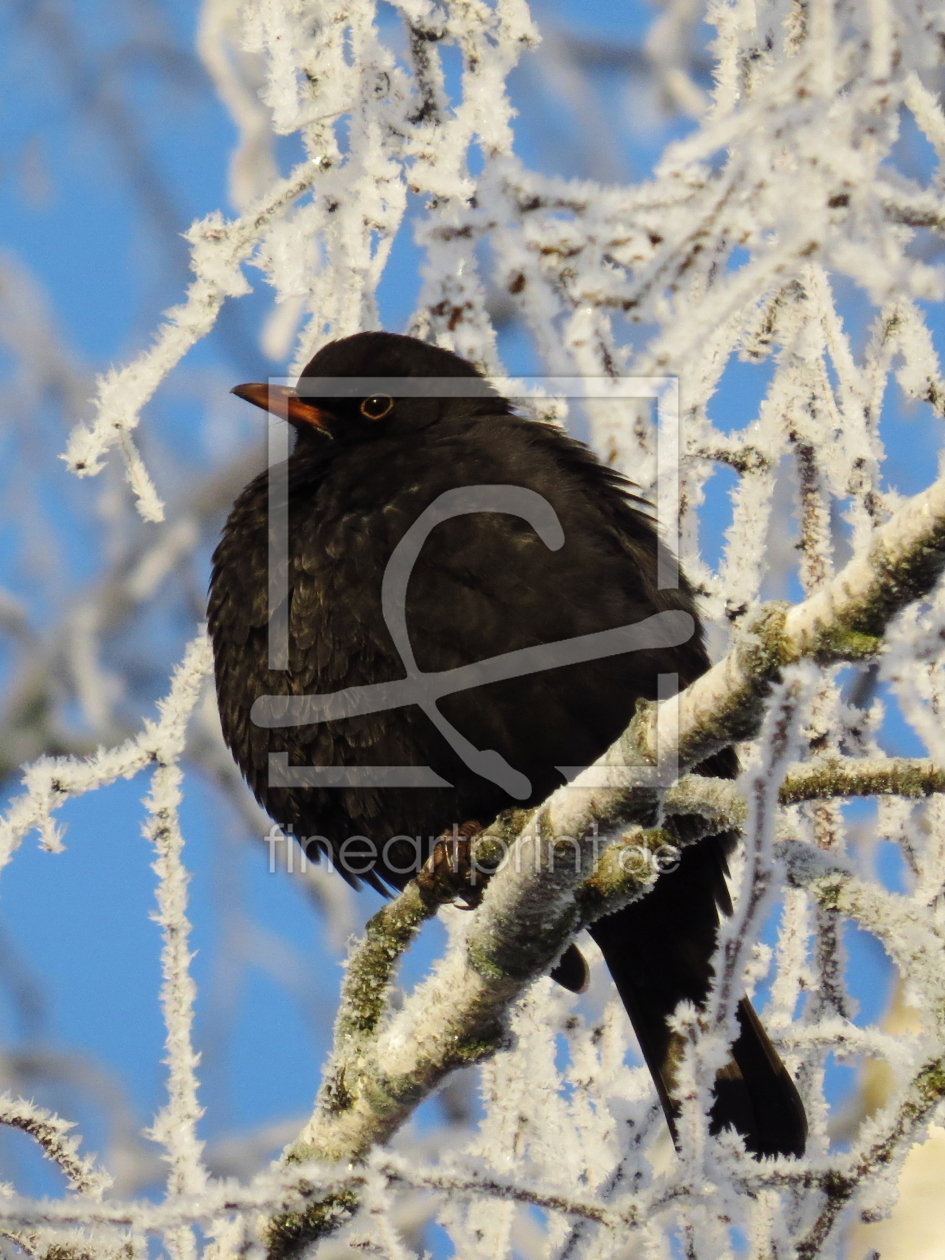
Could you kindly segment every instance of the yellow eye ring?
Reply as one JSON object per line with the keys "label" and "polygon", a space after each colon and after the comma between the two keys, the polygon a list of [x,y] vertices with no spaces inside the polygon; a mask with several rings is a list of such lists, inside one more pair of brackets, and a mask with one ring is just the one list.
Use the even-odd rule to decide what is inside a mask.
{"label": "yellow eye ring", "polygon": [[361,414],[371,421],[377,421],[386,417],[394,407],[394,400],[389,395],[381,394],[369,397],[361,402],[360,407]]}

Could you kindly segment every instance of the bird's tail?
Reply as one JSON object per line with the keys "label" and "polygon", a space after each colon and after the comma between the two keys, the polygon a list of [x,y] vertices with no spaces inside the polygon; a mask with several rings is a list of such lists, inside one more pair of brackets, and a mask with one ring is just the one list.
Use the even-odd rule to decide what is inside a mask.
{"label": "bird's tail", "polygon": [[[600,947],[632,1023],[645,1060],[652,1075],[674,1138],[678,1106],[674,1099],[673,1063],[680,1049],[666,1021],[682,998],[703,1006],[712,978],[710,961],[716,942],[720,910],[731,911],[726,884],[725,837],[716,837],[684,849],[679,868],[660,877],[650,894],[592,925],[589,932]],[[714,1133],[731,1124],[744,1136],[747,1148],[757,1156],[776,1154],[803,1155],[807,1131],[806,1115],[796,1088],[747,998],[738,1007],[739,1032],[730,1061],[717,1077],[711,1127]]]}

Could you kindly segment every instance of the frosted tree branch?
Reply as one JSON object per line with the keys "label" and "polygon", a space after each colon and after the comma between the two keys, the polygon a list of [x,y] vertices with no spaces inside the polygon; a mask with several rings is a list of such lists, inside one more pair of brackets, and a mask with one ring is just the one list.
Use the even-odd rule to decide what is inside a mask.
{"label": "frosted tree branch", "polygon": [[[197,1137],[196,1127],[202,1113],[197,1097],[199,1056],[191,1045],[196,987],[190,972],[189,923],[187,916],[187,888],[188,876],[182,860],[183,842],[178,815],[183,777],[179,765],[163,763],[156,768],[147,804],[151,817],[143,832],[154,845],[158,856],[154,867],[159,879],[157,920],[163,930],[161,1003],[165,1022],[169,1101],[155,1120],[149,1135],[164,1146],[169,1167],[168,1195],[200,1194],[206,1186],[206,1172],[201,1159],[203,1144]],[[188,1260],[196,1254],[195,1240],[189,1231],[182,1231],[171,1241],[176,1260]]]}
{"label": "frosted tree branch", "polygon": [[[0,597],[0,631],[19,663],[4,694],[2,766],[33,762],[0,822],[0,867],[34,829],[49,850],[62,846],[56,815],[65,801],[150,768],[146,832],[156,847],[169,1098],[153,1126],[170,1166],[164,1202],[132,1198],[155,1172],[137,1146],[114,1165],[120,1198],[94,1200],[87,1167],[51,1117],[46,1133],[76,1191],[57,1201],[0,1193],[0,1234],[45,1260],[135,1260],[152,1234],[179,1260],[289,1255],[330,1230],[348,1229],[338,1243],[404,1260],[435,1214],[463,1260],[599,1260],[619,1246],[633,1257],[721,1260],[737,1245],[750,1259],[835,1256],[846,1219],[888,1214],[907,1149],[922,1137],[944,1088],[941,911],[945,872],[945,685],[943,677],[945,482],[904,501],[884,445],[929,433],[945,412],[935,304],[945,295],[941,5],[915,1],[666,4],[641,47],[598,48],[556,31],[537,55],[539,31],[522,2],[203,0],[197,50],[238,131],[229,169],[234,218],[212,213],[189,229],[193,281],[142,354],[98,378],[93,416],[84,410],[93,373],[67,343],[17,260],[0,262],[0,340],[14,377],[0,396],[0,422],[31,469],[53,454],[37,445],[35,417],[52,396],[68,430],[67,465],[100,480],[69,483],[102,548],[94,578],[77,590],[49,560],[48,515],[28,476],[13,486],[9,513],[44,598]],[[504,816],[478,843],[483,866],[511,852],[475,915],[443,914],[453,942],[430,977],[400,1005],[396,967],[437,904],[413,887],[381,909],[351,957],[316,1114],[277,1165],[253,1176],[271,1133],[246,1135],[233,1165],[202,1149],[180,805],[186,764],[215,786],[226,817],[250,835],[267,830],[228,759],[204,692],[210,653],[198,637],[177,668],[156,720],[142,721],[135,675],[164,679],[170,665],[145,626],[155,614],[190,628],[201,615],[205,559],[221,513],[261,460],[233,449],[211,471],[160,430],[166,396],[186,387],[213,449],[213,408],[232,380],[199,381],[184,357],[258,281],[274,298],[257,343],[280,369],[298,370],[327,339],[379,325],[386,280],[403,276],[399,245],[411,231],[422,256],[419,297],[402,329],[458,351],[497,376],[525,339],[548,372],[591,375],[678,374],[682,407],[679,539],[719,663],[671,705],[647,707],[589,775],[532,814]],[[663,1126],[644,1072],[630,1067],[626,1018],[595,988],[579,1003],[540,978],[581,925],[641,894],[667,854],[719,828],[744,830],[747,845],[732,867],[736,912],[722,933],[717,992],[705,1013],[681,1007],[674,1027],[690,1044],[683,1157],[661,1152]],[[804,1092],[812,1133],[807,1158],[755,1164],[732,1136],[707,1137],[708,1084],[731,1030],[731,1002],[768,979],[771,997],[761,1015]],[[845,989],[844,920],[881,941],[921,1017],[909,1033],[857,1021]],[[90,109],[172,251],[178,229],[131,105],[95,76]],[[653,493],[659,436],[647,406],[592,401],[576,421],[601,456]],[[881,1062],[891,1079],[875,1113],[852,1129],[847,1150],[830,1141],[826,1056]],[[454,1068],[480,1063],[481,1116],[418,1134],[403,1122]],[[668,104],[689,116],[644,181],[618,184],[624,127],[659,126]],[[522,162],[507,77],[522,62],[515,103],[546,171],[587,154],[612,184],[541,173]],[[67,1055],[10,1053],[3,1084],[15,1096],[33,1081],[69,1079]],[[41,5],[33,22],[81,96],[76,27]],[[737,740],[746,773],[739,785],[691,774],[704,756]],[[870,860],[871,841],[891,841],[903,858],[903,893],[889,893]],[[895,708],[927,750],[923,757],[888,756],[884,713]],[[533,94],[538,81],[576,118],[578,142],[562,144]],[[718,470],[731,480],[721,556],[705,546],[706,513],[718,525]],[[312,881],[339,931],[349,904],[320,870]],[[594,65],[624,77],[601,126]],[[643,773],[676,751],[680,779],[657,791]],[[875,818],[848,826],[843,801],[874,796]],[[758,943],[763,910],[779,904],[775,946]],[[283,179],[283,136],[305,158]],[[546,399],[539,414],[565,423],[566,401]],[[698,45],[704,19],[716,30],[711,49]],[[235,1166],[246,1185],[211,1174]]]}
{"label": "frosted tree branch", "polygon": [[117,747],[103,750],[87,758],[42,758],[29,767],[24,775],[25,791],[15,798],[0,822],[0,868],[9,861],[25,836],[34,830],[38,831],[45,846],[54,850],[61,844],[53,815],[67,800],[120,778],[129,778],[156,761],[172,764],[183,750],[187,723],[213,666],[206,634],[202,634],[190,644],[183,660],[175,672],[168,695],[159,705],[158,722],[147,720],[138,736]]}
{"label": "frosted tree branch", "polygon": [[0,1097],[0,1123],[15,1127],[28,1134],[39,1144],[45,1157],[59,1166],[67,1178],[72,1190],[93,1200],[100,1200],[103,1193],[111,1184],[111,1177],[96,1167],[93,1160],[80,1155],[78,1141],[68,1134],[73,1125],[30,1103],[5,1094]]}
{"label": "frosted tree branch", "polygon": [[83,477],[101,472],[105,455],[116,444],[125,462],[127,476],[144,520],[161,521],[164,517],[164,507],[134,446],[131,434],[138,424],[140,413],[164,378],[195,343],[210,331],[226,298],[240,295],[250,291],[239,267],[257,245],[260,228],[307,192],[325,163],[315,158],[302,164],[243,215],[226,223],[218,212],[193,225],[186,236],[192,245],[192,265],[198,277],[190,286],[185,303],[167,313],[168,319],[158,332],[154,345],[122,370],[106,373],[97,384],[97,415],[91,427],[79,426],[71,434],[64,458],[70,468]]}
{"label": "frosted tree branch", "polygon": [[[858,660],[878,652],[887,623],[909,602],[929,594],[945,563],[945,480],[908,502],[877,534],[866,557],[857,556],[821,591],[793,609],[773,605],[761,610],[729,655],[672,701],[643,709],[623,737],[592,767],[523,818],[514,815],[477,837],[475,853],[493,858],[496,843],[511,857],[493,877],[465,938],[446,955],[436,975],[413,994],[401,1012],[380,1025],[378,1005],[390,981],[390,968],[427,912],[415,887],[382,911],[364,945],[352,959],[332,1057],[315,1114],[289,1154],[290,1161],[315,1157],[342,1162],[357,1158],[390,1136],[447,1072],[492,1053],[504,1037],[505,1011],[530,981],[553,963],[582,921],[613,910],[652,881],[658,870],[648,864],[640,873],[621,871],[616,890],[592,877],[578,912],[579,886],[598,854],[599,839],[655,813],[655,800],[635,767],[650,768],[667,751],[665,727],[656,737],[657,723],[668,714],[673,724],[669,750],[685,769],[733,741],[755,735],[770,690],[785,666],[801,660]],[[316,1204],[304,1217],[278,1218],[269,1228],[270,1253],[275,1258],[295,1251],[341,1221],[334,1205]],[[765,881],[750,877],[744,914],[756,916]],[[752,938],[736,924],[730,939],[740,949]],[[786,764],[773,782],[765,772],[758,783],[772,786],[776,801]],[[730,984],[745,963],[733,960],[724,973]],[[655,833],[653,848],[668,842],[667,833]],[[726,999],[720,1021],[728,1020],[731,1003]]]}

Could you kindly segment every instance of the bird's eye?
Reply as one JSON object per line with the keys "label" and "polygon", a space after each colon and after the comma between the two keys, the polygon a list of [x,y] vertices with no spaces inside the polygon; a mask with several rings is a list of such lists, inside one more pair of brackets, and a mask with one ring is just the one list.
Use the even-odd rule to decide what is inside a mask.
{"label": "bird's eye", "polygon": [[382,419],[388,415],[394,406],[394,400],[386,394],[378,394],[370,397],[361,402],[360,408],[361,414],[370,420],[375,421]]}

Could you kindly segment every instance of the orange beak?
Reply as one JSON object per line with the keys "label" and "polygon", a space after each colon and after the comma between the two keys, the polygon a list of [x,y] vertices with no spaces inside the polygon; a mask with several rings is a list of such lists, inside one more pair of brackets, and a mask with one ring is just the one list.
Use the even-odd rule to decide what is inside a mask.
{"label": "orange beak", "polygon": [[318,408],[301,400],[293,388],[282,386],[272,386],[262,383],[249,383],[236,386],[230,392],[277,416],[286,418],[293,424],[309,424],[321,429],[326,429],[325,419],[327,414]]}

